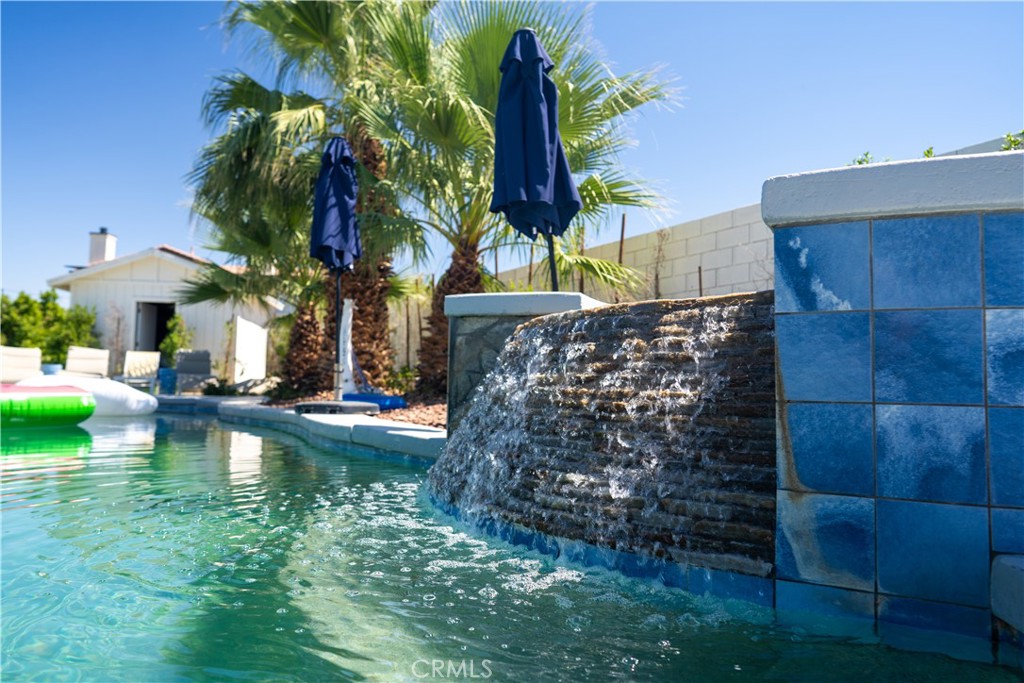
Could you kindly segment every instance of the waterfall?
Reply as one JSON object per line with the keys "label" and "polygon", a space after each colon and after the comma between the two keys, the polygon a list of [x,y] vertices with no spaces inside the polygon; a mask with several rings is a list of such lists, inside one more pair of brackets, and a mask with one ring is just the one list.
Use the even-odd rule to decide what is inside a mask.
{"label": "waterfall", "polygon": [[775,448],[773,302],[771,292],[699,299],[626,304],[540,317],[518,327],[493,369],[476,390],[469,409],[428,477],[432,496],[469,519],[499,521],[554,536],[697,567],[768,576],[773,568],[775,519]]}

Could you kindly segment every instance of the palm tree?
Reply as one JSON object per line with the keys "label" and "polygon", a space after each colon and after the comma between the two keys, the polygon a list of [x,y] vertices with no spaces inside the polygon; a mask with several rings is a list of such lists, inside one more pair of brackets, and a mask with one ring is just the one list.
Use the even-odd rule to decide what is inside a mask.
{"label": "palm tree", "polygon": [[[326,139],[344,129],[362,164],[360,206],[365,258],[356,263],[353,275],[343,278],[342,296],[356,301],[352,338],[359,362],[371,383],[381,383],[391,372],[391,355],[386,302],[392,274],[389,255],[408,247],[416,257],[424,251],[419,226],[399,215],[393,191],[384,180],[388,161],[379,144],[349,122],[338,95],[352,88],[370,94],[377,86],[371,81],[356,81],[358,70],[372,52],[363,16],[387,10],[386,2],[238,3],[230,7],[223,20],[230,33],[249,31],[277,59],[282,76],[306,77],[336,96],[319,100],[300,92],[288,94],[266,88],[242,73],[220,79],[208,95],[203,109],[211,127],[227,121],[228,131],[208,146],[191,176],[199,185],[196,213],[217,226],[215,247],[240,256],[249,266],[244,276],[211,267],[189,292],[191,297],[226,297],[225,287],[242,294],[277,288],[290,289],[302,324],[293,329],[292,344],[304,349],[289,361],[304,368],[294,387],[331,386],[333,352],[335,281],[308,258],[309,208],[321,150]],[[308,276],[312,272],[321,283],[320,291],[326,300],[324,327],[319,329],[309,308],[316,291]],[[319,344],[319,381],[314,381],[305,375],[313,344]],[[259,255],[266,255],[270,262],[260,262]]]}
{"label": "palm tree", "polygon": [[[223,268],[210,263],[183,291],[185,302],[259,300],[269,295],[285,301],[297,309],[285,367],[286,381],[293,391],[309,393],[332,386],[333,328],[319,325],[315,311],[325,289],[333,296],[334,286],[323,288],[325,274],[319,263],[309,257],[309,231],[314,184],[319,170],[321,145],[334,127],[338,115],[326,103],[301,92],[287,94],[267,88],[241,73],[219,78],[204,100],[204,116],[209,127],[225,126],[226,130],[204,148],[189,178],[196,188],[192,212],[211,224],[211,247],[229,255],[229,260],[245,268]],[[387,320],[375,317],[378,301],[383,301],[388,289],[387,273],[373,268],[370,284],[346,277],[343,295],[356,297],[361,316],[353,323],[353,340],[361,363],[371,381],[382,381],[389,369],[390,353]],[[376,199],[361,202],[361,220],[365,229],[364,250],[371,265],[403,245],[422,251],[422,236],[416,223],[382,210],[383,206],[396,202],[388,186],[364,171],[360,172],[361,196]]]}
{"label": "palm tree", "polygon": [[[671,94],[654,72],[642,71],[615,77],[595,56],[583,11],[574,6],[535,3],[463,3],[445,3],[426,16],[412,3],[402,3],[396,11],[369,18],[385,57],[368,65],[377,82],[392,82],[393,87],[371,99],[349,99],[348,106],[371,137],[381,140],[395,156],[392,179],[408,192],[413,212],[447,241],[452,250],[450,265],[437,284],[419,366],[421,387],[431,393],[445,390],[447,367],[447,319],[442,311],[446,295],[483,291],[480,252],[509,244],[511,228],[500,217],[488,211],[493,189],[494,118],[500,83],[499,67],[505,45],[518,27],[533,26],[556,65],[552,75],[560,90],[559,127],[584,205],[577,221],[595,226],[607,217],[614,206],[655,207],[659,200],[640,181],[617,170],[617,155],[629,142],[623,127],[623,116],[646,104],[666,101]],[[612,273],[623,281],[629,277],[616,263],[592,271],[595,276]]]}

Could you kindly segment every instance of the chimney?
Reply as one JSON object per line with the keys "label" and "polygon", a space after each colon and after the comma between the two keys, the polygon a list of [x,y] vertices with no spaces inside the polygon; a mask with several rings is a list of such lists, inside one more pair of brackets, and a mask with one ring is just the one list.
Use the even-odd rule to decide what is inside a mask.
{"label": "chimney", "polygon": [[89,260],[88,264],[89,266],[112,260],[116,257],[116,245],[117,239],[114,235],[109,233],[107,227],[100,227],[97,232],[90,232]]}

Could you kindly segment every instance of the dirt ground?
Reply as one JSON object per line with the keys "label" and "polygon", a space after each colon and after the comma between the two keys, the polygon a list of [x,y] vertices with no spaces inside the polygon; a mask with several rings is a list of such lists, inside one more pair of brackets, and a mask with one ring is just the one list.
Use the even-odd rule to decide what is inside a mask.
{"label": "dirt ground", "polygon": [[[398,409],[381,412],[378,418],[437,428],[445,428],[447,423],[447,407],[445,399],[426,399],[411,397],[407,399],[408,407],[404,409]],[[271,401],[267,405],[280,408],[289,408],[300,402],[324,400],[333,400],[333,393],[328,391],[321,394],[299,399],[283,401]]]}

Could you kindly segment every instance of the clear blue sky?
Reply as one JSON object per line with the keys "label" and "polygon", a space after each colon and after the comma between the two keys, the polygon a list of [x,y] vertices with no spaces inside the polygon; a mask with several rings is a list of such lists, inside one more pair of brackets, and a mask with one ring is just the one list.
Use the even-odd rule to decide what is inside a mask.
{"label": "clear blue sky", "polygon": [[[623,164],[654,182],[671,203],[669,212],[659,217],[630,212],[628,220],[631,235],[759,201],[761,184],[769,176],[844,165],[868,149],[877,158],[915,158],[930,145],[939,153],[981,142],[1024,127],[1024,9],[1023,3],[763,3],[597,2],[592,11],[593,30],[609,61],[619,72],[661,63],[681,87],[681,105],[670,111],[649,111],[632,121],[638,146],[625,154]],[[185,176],[209,134],[199,120],[200,102],[214,75],[236,67],[258,74],[260,64],[239,45],[227,44],[216,22],[224,5],[219,2],[161,2],[60,3],[3,1],[0,5],[0,115],[2,122],[2,284],[4,293],[41,292],[47,280],[87,261],[88,232],[105,225],[119,237],[119,256],[163,243],[205,254],[203,234],[190,224]],[[611,225],[594,243],[616,239],[618,229]]]}

